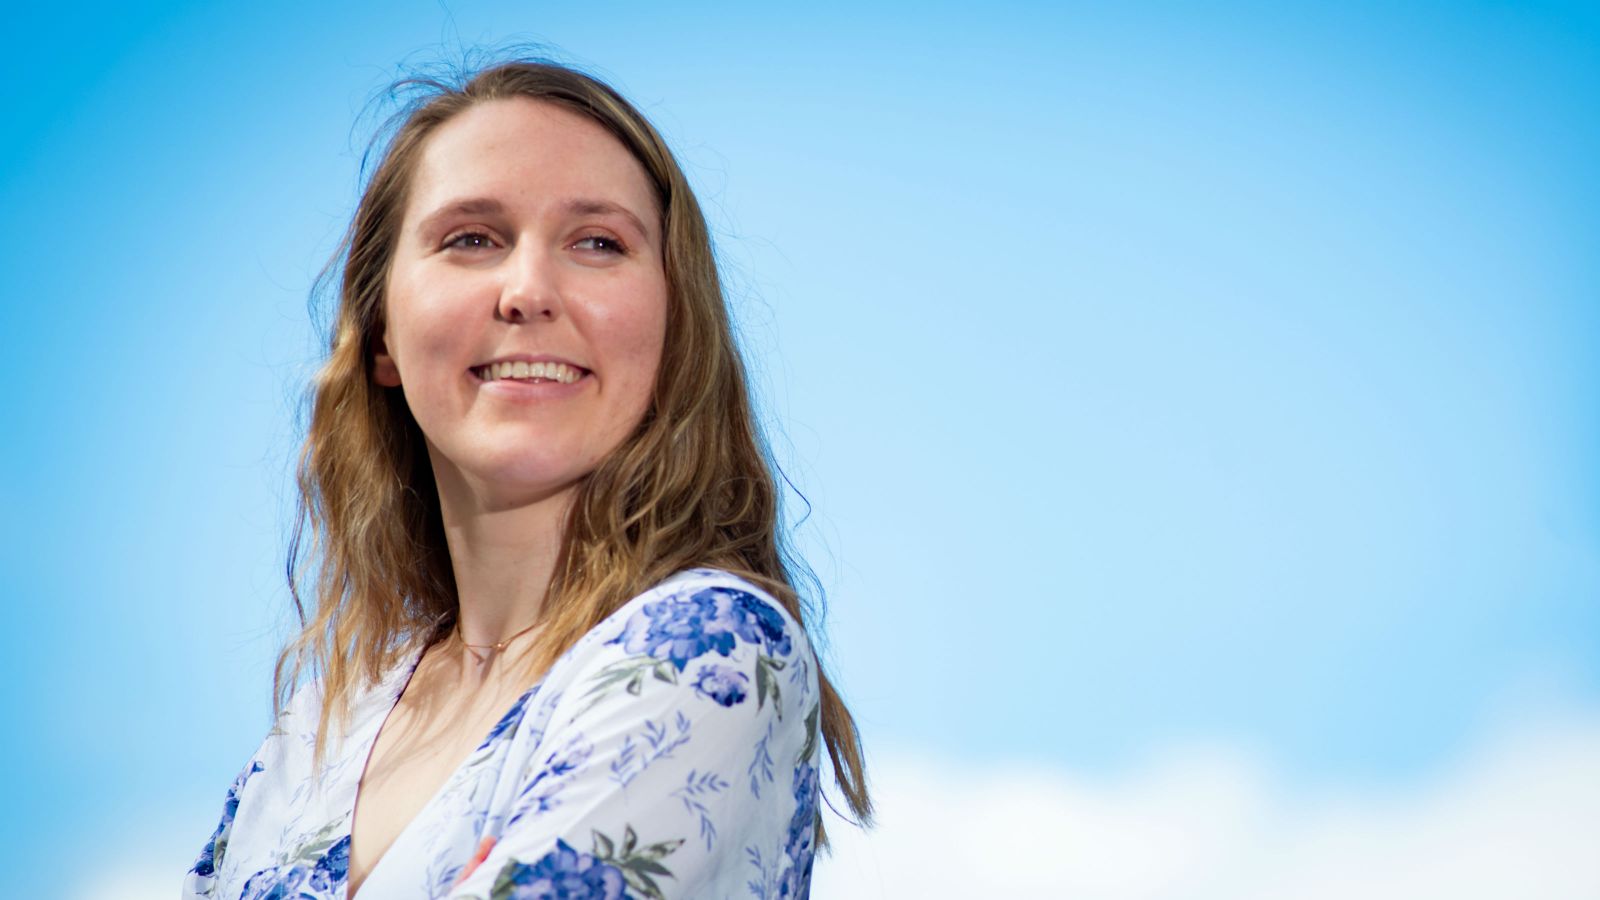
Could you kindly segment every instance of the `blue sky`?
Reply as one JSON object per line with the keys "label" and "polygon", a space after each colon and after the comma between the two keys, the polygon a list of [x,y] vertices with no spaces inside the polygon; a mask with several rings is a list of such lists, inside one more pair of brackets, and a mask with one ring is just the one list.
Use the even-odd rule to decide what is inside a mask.
{"label": "blue sky", "polygon": [[318,359],[306,293],[354,206],[367,100],[407,63],[438,58],[439,48],[533,39],[610,80],[652,117],[679,154],[710,216],[777,453],[814,508],[796,534],[828,590],[832,664],[872,747],[911,747],[965,763],[1027,762],[1108,778],[1185,741],[1222,741],[1251,749],[1298,786],[1409,785],[1452,764],[1474,740],[1550,710],[1600,711],[1600,169],[1600,8],[1581,4],[1143,4],[761,8],[685,4],[285,3],[268,10],[173,4],[24,19],[0,65],[8,111],[0,157],[3,382],[11,438],[0,449],[13,635],[4,700],[16,726],[4,749],[28,832],[0,852],[35,890],[83,832],[109,841],[155,809],[199,851],[229,779],[265,734],[271,659],[290,619],[280,571],[290,512],[297,394]]}

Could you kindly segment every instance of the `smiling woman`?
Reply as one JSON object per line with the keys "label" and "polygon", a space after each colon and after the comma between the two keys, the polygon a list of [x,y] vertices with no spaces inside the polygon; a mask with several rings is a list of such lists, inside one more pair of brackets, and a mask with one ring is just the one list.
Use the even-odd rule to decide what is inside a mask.
{"label": "smiling woman", "polygon": [[[814,850],[825,842],[817,808],[824,746],[847,804],[864,821],[870,813],[855,726],[816,659],[779,530],[775,481],[762,453],[702,214],[678,166],[655,130],[615,91],[583,73],[543,62],[515,61],[480,70],[457,85],[412,79],[429,93],[407,111],[370,180],[337,259],[344,263],[329,357],[312,388],[312,416],[300,468],[301,510],[288,570],[304,629],[279,658],[276,724],[228,791],[222,819],[185,882],[185,897],[397,898],[807,896]],[[317,556],[314,612],[300,604],[300,550],[308,525]]]}
{"label": "smiling woman", "polygon": [[584,476],[636,428],[646,411],[663,352],[668,292],[660,230],[641,223],[661,218],[649,177],[638,161],[595,119],[544,101],[515,97],[479,103],[438,128],[421,153],[389,271],[386,326],[375,346],[375,379],[379,385],[403,388],[410,412],[438,455],[433,467],[442,494],[482,509],[521,510],[527,536],[558,537],[560,505],[540,501],[576,490]]}

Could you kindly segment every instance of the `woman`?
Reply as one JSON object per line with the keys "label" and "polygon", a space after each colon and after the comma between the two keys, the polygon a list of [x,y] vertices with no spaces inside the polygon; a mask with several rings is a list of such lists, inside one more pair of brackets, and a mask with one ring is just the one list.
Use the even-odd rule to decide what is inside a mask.
{"label": "woman", "polygon": [[[859,819],[870,812],[855,725],[815,659],[779,541],[776,487],[762,453],[703,218],[680,169],[654,128],[611,88],[566,67],[520,60],[482,70],[461,87],[413,78],[432,93],[399,125],[365,191],[340,252],[345,261],[330,356],[315,382],[311,423],[300,466],[301,515],[290,557],[290,584],[306,627],[278,659],[275,727],[228,791],[222,821],[187,878],[185,897],[642,897],[807,896],[813,851],[825,841],[817,811],[820,750],[826,745],[843,795]],[[318,557],[315,614],[300,606],[296,561],[308,521]],[[317,676],[294,689],[304,665]]]}

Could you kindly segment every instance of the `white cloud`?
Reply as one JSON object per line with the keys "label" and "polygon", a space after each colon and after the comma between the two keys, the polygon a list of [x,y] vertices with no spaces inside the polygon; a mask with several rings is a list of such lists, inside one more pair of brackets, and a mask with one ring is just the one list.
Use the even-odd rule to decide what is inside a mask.
{"label": "white cloud", "polygon": [[[866,835],[830,817],[835,854],[818,860],[813,891],[815,900],[936,900],[1008,896],[1086,900],[1365,900],[1445,898],[1452,900],[1595,900],[1600,892],[1600,720],[1585,724],[1521,729],[1481,746],[1445,773],[1390,788],[1303,795],[1276,786],[1268,768],[1235,751],[1213,747],[1177,748],[1126,777],[1108,781],[1044,766],[970,766],[907,751],[879,751],[870,760],[881,826]],[[69,897],[136,900],[173,898],[197,849],[192,822],[185,827],[142,827],[122,843],[127,858],[93,870]]]}
{"label": "white cloud", "polygon": [[1297,900],[1403,898],[1594,900],[1600,892],[1600,724],[1529,729],[1478,748],[1457,766],[1421,784],[1307,796],[1277,787],[1266,768],[1239,754],[1205,747],[1175,752],[1125,778],[1108,781],[1039,766],[968,766],[903,751],[875,754],[873,777],[880,827],[866,834],[830,818],[835,854],[818,860],[812,895],[819,900],[892,900],[1020,896],[1090,900]]}
{"label": "white cloud", "polygon": [[[209,833],[201,835],[197,844],[193,832],[194,823],[165,811],[158,816],[135,823],[123,822],[119,834],[106,836],[94,846],[117,849],[98,856],[94,865],[82,868],[75,886],[62,894],[71,900],[174,900],[179,897],[185,876]],[[209,803],[208,807],[220,808],[219,804]]]}

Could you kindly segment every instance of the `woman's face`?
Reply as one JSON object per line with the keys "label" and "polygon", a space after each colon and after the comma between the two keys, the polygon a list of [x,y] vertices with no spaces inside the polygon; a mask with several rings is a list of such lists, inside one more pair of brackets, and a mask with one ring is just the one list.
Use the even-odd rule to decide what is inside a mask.
{"label": "woman's face", "polygon": [[[582,479],[635,429],[648,406],[662,356],[667,310],[660,216],[647,174],[629,152],[598,123],[562,107],[524,97],[479,103],[438,128],[426,142],[412,184],[388,278],[385,327],[375,355],[375,381],[400,388],[425,437],[436,473],[445,481],[453,475],[498,503],[519,504],[554,494]],[[515,365],[506,378],[501,362]]]}

